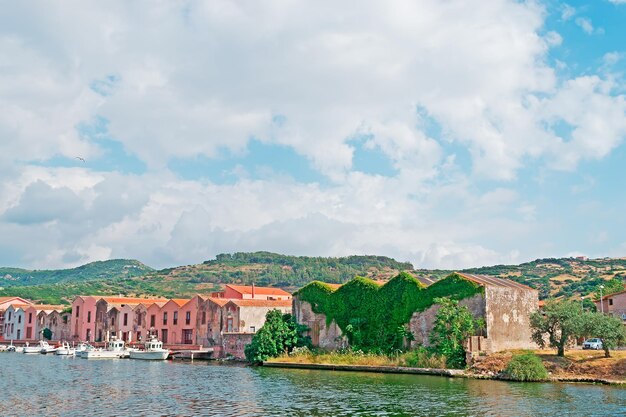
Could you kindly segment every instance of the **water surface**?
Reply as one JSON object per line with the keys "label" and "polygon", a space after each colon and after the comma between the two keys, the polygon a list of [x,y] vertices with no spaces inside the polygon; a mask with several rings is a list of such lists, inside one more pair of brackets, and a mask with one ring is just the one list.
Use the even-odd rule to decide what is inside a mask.
{"label": "water surface", "polygon": [[402,375],[247,367],[218,365],[212,362],[153,362],[124,359],[114,360],[90,360],[42,355],[27,355],[15,353],[0,353],[0,378],[2,389],[0,396],[0,416],[19,415],[61,415],[66,416],[115,415],[298,416],[612,416],[626,416],[626,388],[596,385],[515,383],[413,375]]}

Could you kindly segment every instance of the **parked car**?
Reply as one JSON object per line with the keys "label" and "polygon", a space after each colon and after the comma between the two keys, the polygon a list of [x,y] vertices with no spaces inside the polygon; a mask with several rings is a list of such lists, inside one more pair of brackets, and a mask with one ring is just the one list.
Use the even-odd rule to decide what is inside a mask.
{"label": "parked car", "polygon": [[598,350],[603,349],[603,347],[601,339],[597,338],[592,338],[584,341],[583,346],[582,344],[583,349],[591,349]]}

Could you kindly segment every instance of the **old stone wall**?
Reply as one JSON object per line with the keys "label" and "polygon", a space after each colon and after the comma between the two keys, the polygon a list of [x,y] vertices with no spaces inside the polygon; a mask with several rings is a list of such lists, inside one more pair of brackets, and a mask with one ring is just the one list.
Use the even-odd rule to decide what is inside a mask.
{"label": "old stone wall", "polygon": [[[245,346],[251,343],[254,335],[253,333],[232,333],[224,332],[222,336],[222,348],[220,354],[223,357],[227,357],[231,356],[237,359],[245,359]],[[215,351],[214,354],[215,357]]]}
{"label": "old stone wall", "polygon": [[309,328],[307,335],[311,337],[313,346],[329,349],[336,349],[347,346],[347,341],[338,325],[333,321],[328,325],[326,315],[313,312],[310,303],[300,300],[295,296],[293,299],[293,313],[297,322]]}
{"label": "old stone wall", "polygon": [[[414,313],[409,323],[409,331],[414,335],[414,340],[411,344],[412,348],[421,345],[426,346],[430,345],[429,339],[430,333],[434,325],[435,317],[440,307],[439,305],[434,305],[423,311]],[[485,297],[481,294],[477,294],[460,301],[458,305],[467,306],[475,318],[483,318],[485,313]]]}
{"label": "old stone wall", "polygon": [[493,351],[498,351],[510,349],[536,349],[537,345],[531,340],[530,315],[538,309],[538,294],[535,290],[493,286],[486,286],[485,291],[486,306],[485,317],[487,332],[487,336],[491,341]]}

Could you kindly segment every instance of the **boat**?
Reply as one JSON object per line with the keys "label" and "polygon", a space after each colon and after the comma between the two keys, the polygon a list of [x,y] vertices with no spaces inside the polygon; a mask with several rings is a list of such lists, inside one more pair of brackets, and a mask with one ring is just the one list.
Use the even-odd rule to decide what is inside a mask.
{"label": "boat", "polygon": [[[25,345],[22,349],[23,354],[36,354],[41,353],[42,349],[41,342],[39,344],[32,346],[31,347],[27,341]],[[16,348],[16,352],[18,351]]]}
{"label": "boat", "polygon": [[96,350],[98,349],[88,343],[82,342],[78,344],[78,345],[75,349],[75,355],[78,357],[83,357],[86,352],[89,351]]}
{"label": "boat", "polygon": [[51,353],[55,353],[58,348],[49,344],[47,341],[43,340],[42,339],[39,343],[40,349],[40,353],[45,354]]}
{"label": "boat", "polygon": [[153,360],[166,360],[170,354],[169,350],[163,348],[163,343],[156,338],[152,338],[145,342],[143,350],[134,350],[130,352],[130,359]]}
{"label": "boat", "polygon": [[56,350],[55,354],[61,356],[74,356],[76,352],[76,349],[70,346],[68,342],[63,342],[61,347],[60,347]]}
{"label": "boat", "polygon": [[130,356],[131,349],[127,349],[123,340],[113,339],[107,343],[105,349],[100,349],[86,350],[82,353],[81,357],[87,359],[104,359],[127,358]]}

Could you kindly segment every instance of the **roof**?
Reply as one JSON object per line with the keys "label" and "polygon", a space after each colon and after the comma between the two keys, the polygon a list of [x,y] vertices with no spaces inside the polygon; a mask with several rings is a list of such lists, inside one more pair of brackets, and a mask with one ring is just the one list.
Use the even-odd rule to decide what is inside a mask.
{"label": "roof", "polygon": [[[624,291],[621,291],[605,295],[602,298],[602,300],[605,300],[610,297],[621,294],[626,293],[626,290],[622,290]],[[594,300],[594,302],[598,302],[601,300]]]}
{"label": "roof", "polygon": [[[260,287],[254,286],[254,293],[261,295],[270,295],[291,296],[291,294],[285,291],[280,288],[274,287]],[[253,286],[244,286],[227,284],[226,286],[242,294],[252,294]]]}
{"label": "roof", "polygon": [[100,297],[94,296],[101,299],[105,301],[110,304],[139,304],[144,303],[166,302],[169,300],[161,298],[153,299],[140,298],[126,297],[108,297],[106,296]]}
{"label": "roof", "polygon": [[457,272],[457,274],[466,279],[482,286],[492,286],[513,288],[517,289],[537,291],[537,290],[525,285],[516,282],[508,279],[500,278],[491,276],[474,274],[462,273]]}
{"label": "roof", "polygon": [[228,303],[231,299],[218,298],[214,297],[210,297],[206,299],[208,300],[206,301],[210,301],[216,304],[221,307],[222,307]]}
{"label": "roof", "polygon": [[70,306],[66,305],[55,305],[35,304],[31,304],[30,307],[34,308],[37,310],[43,311],[47,311],[56,310],[61,311]]}
{"label": "roof", "polygon": [[226,303],[232,303],[240,307],[292,307],[292,300],[269,300],[247,299],[231,299]]}
{"label": "roof", "polygon": [[172,301],[178,305],[180,307],[181,307],[188,303],[192,299],[172,299],[169,301]]}
{"label": "roof", "polygon": [[14,296],[10,296],[12,297],[0,297],[0,304],[4,304],[12,301],[15,300],[20,301],[15,303],[10,303],[13,304],[27,305],[32,303],[28,300],[24,299],[20,297]]}

